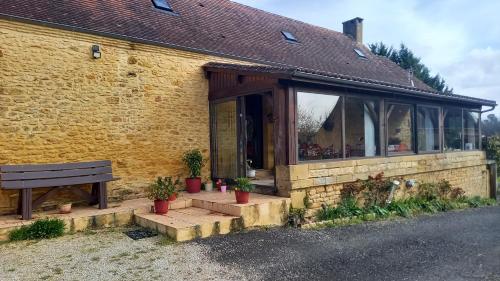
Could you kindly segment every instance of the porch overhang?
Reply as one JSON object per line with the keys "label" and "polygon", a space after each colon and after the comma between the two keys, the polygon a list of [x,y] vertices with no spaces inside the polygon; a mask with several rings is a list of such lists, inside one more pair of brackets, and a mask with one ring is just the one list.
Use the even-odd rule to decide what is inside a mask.
{"label": "porch overhang", "polygon": [[300,68],[271,66],[263,65],[245,65],[221,63],[215,63],[211,62],[204,66],[205,73],[208,78],[212,72],[219,72],[231,73],[240,76],[253,75],[264,76],[268,78],[303,83],[313,84],[327,86],[333,86],[391,94],[397,96],[414,98],[445,102],[453,102],[465,104],[474,107],[488,106],[494,108],[497,106],[496,101],[489,100],[454,94],[446,94],[435,91],[427,91],[414,87],[374,80],[340,74],[317,71]]}

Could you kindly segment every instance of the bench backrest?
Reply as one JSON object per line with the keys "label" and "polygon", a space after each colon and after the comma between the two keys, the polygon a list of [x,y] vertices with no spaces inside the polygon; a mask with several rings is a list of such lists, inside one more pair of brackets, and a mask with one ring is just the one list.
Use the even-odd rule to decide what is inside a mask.
{"label": "bench backrest", "polygon": [[100,161],[70,163],[48,164],[11,165],[0,165],[0,183],[2,188],[7,189],[18,189],[29,188],[50,187],[83,184],[111,181],[113,178],[112,174],[111,161],[106,160]]}

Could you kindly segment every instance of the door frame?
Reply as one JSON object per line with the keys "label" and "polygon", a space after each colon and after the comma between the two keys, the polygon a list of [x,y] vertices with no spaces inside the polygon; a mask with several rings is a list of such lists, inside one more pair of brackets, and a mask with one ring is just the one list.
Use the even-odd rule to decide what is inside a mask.
{"label": "door frame", "polygon": [[246,176],[246,131],[245,102],[244,95],[235,97],[220,99],[209,102],[210,128],[210,153],[211,175],[212,178],[218,178],[217,167],[217,159],[218,155],[217,146],[217,137],[215,133],[216,127],[216,114],[214,106],[221,103],[232,101],[236,101],[236,114],[237,118],[236,123],[237,131],[236,135],[237,139],[236,141],[237,147],[237,176],[239,177]]}

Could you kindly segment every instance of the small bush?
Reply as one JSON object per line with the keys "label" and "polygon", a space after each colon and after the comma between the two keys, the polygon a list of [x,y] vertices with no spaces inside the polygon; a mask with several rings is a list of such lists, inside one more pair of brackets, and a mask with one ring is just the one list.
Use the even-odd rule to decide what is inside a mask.
{"label": "small bush", "polygon": [[9,240],[12,241],[28,240],[41,239],[48,239],[58,237],[64,235],[65,222],[59,219],[43,219],[35,221],[32,225],[22,226],[21,228],[14,230],[9,233]]}
{"label": "small bush", "polygon": [[499,173],[500,171],[500,136],[493,136],[495,137],[490,137],[486,139],[486,143],[485,148],[487,155],[488,159],[495,160],[497,163],[497,168]]}

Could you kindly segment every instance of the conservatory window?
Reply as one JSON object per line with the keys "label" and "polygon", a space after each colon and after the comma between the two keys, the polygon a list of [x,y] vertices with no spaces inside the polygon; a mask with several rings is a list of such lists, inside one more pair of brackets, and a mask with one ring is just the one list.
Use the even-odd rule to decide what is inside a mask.
{"label": "conservatory window", "polygon": [[423,106],[417,108],[417,129],[418,151],[421,152],[433,152],[440,151],[439,124],[439,120],[440,112],[439,108],[435,107],[427,107]]}
{"label": "conservatory window", "polygon": [[462,109],[446,108],[444,111],[444,151],[450,152],[451,151],[462,151]]}
{"label": "conservatory window", "polygon": [[345,106],[345,144],[346,158],[355,157],[371,157],[380,155],[379,144],[379,102],[357,98],[346,97]]}
{"label": "conservatory window", "polygon": [[387,111],[387,144],[388,142],[387,150],[389,154],[405,153],[409,153],[413,151],[414,144],[413,137],[414,139],[413,128],[413,106],[402,104],[388,104]]}
{"label": "conservatory window", "polygon": [[480,141],[479,128],[480,116],[479,112],[464,110],[463,114],[464,134],[464,150],[476,150],[480,149]]}
{"label": "conservatory window", "polygon": [[329,159],[343,158],[342,143],[342,105],[341,96],[301,92],[297,92],[297,121],[299,161],[303,161]]}

